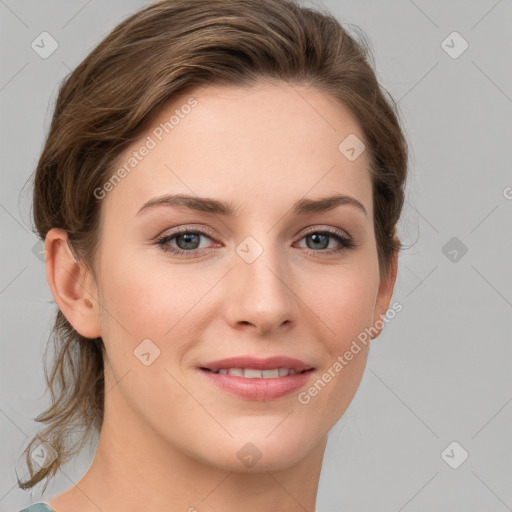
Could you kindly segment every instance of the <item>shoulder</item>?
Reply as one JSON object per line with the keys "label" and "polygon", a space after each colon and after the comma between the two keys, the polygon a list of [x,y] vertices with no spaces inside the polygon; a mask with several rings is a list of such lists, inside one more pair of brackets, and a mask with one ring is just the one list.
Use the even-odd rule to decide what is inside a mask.
{"label": "shoulder", "polygon": [[50,506],[45,503],[41,502],[40,503],[36,503],[20,511],[21,512],[56,512]]}

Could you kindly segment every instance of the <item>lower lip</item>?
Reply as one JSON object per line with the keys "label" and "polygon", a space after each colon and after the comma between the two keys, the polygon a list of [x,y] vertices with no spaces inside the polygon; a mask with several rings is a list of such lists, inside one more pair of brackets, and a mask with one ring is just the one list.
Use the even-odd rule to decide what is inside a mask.
{"label": "lower lip", "polygon": [[216,373],[201,369],[200,371],[215,385],[221,389],[246,399],[256,401],[266,401],[279,398],[290,394],[297,391],[305,385],[313,372],[312,370],[302,373],[285,377],[267,378],[248,378]]}

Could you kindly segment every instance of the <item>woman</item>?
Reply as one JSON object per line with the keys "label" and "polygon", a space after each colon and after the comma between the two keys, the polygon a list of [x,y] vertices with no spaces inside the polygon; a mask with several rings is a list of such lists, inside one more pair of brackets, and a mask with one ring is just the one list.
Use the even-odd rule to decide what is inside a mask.
{"label": "woman", "polygon": [[[59,93],[51,126],[34,178],[34,221],[45,246],[47,278],[58,308],[53,335],[58,353],[50,377],[53,405],[36,419],[48,425],[24,450],[31,478],[19,484],[24,490],[51,476],[82,447],[89,433],[99,432],[99,442],[92,465],[80,481],[61,494],[27,509],[66,512],[145,510],[313,510],[328,432],[347,409],[362,379],[371,338],[378,336],[390,306],[401,245],[395,230],[402,210],[407,169],[407,147],[392,100],[378,84],[366,50],[334,18],[284,0],[165,0],[146,7],[118,25],[65,80]],[[79,444],[70,438],[83,427]]]}

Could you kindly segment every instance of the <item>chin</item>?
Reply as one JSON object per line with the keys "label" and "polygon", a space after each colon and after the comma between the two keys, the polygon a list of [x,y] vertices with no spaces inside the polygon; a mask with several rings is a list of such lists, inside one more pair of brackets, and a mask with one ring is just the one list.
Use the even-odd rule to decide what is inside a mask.
{"label": "chin", "polygon": [[239,435],[234,438],[225,437],[224,442],[220,440],[211,442],[216,445],[214,451],[199,457],[206,464],[227,471],[242,473],[255,473],[284,470],[295,465],[305,458],[311,450],[324,439],[321,435],[309,438],[299,429],[284,429],[280,431],[278,427],[275,432],[268,431],[255,433],[249,430],[243,435]]}

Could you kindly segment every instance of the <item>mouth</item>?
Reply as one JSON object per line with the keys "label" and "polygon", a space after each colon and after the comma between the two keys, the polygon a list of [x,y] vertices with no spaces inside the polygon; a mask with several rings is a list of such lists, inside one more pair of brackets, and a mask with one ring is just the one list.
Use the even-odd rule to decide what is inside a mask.
{"label": "mouth", "polygon": [[200,367],[201,370],[217,374],[234,376],[249,379],[258,379],[265,378],[263,379],[273,378],[286,377],[313,371],[313,368],[306,369],[298,372],[296,369],[283,367],[271,369],[261,370],[253,368],[222,368],[215,370],[209,369],[211,368]]}
{"label": "mouth", "polygon": [[265,359],[259,359],[247,356],[226,359],[204,364],[197,368],[202,374],[219,389],[247,400],[260,401],[267,401],[283,397],[297,391],[309,381],[315,369],[314,367],[302,361],[291,358],[278,356]]}

